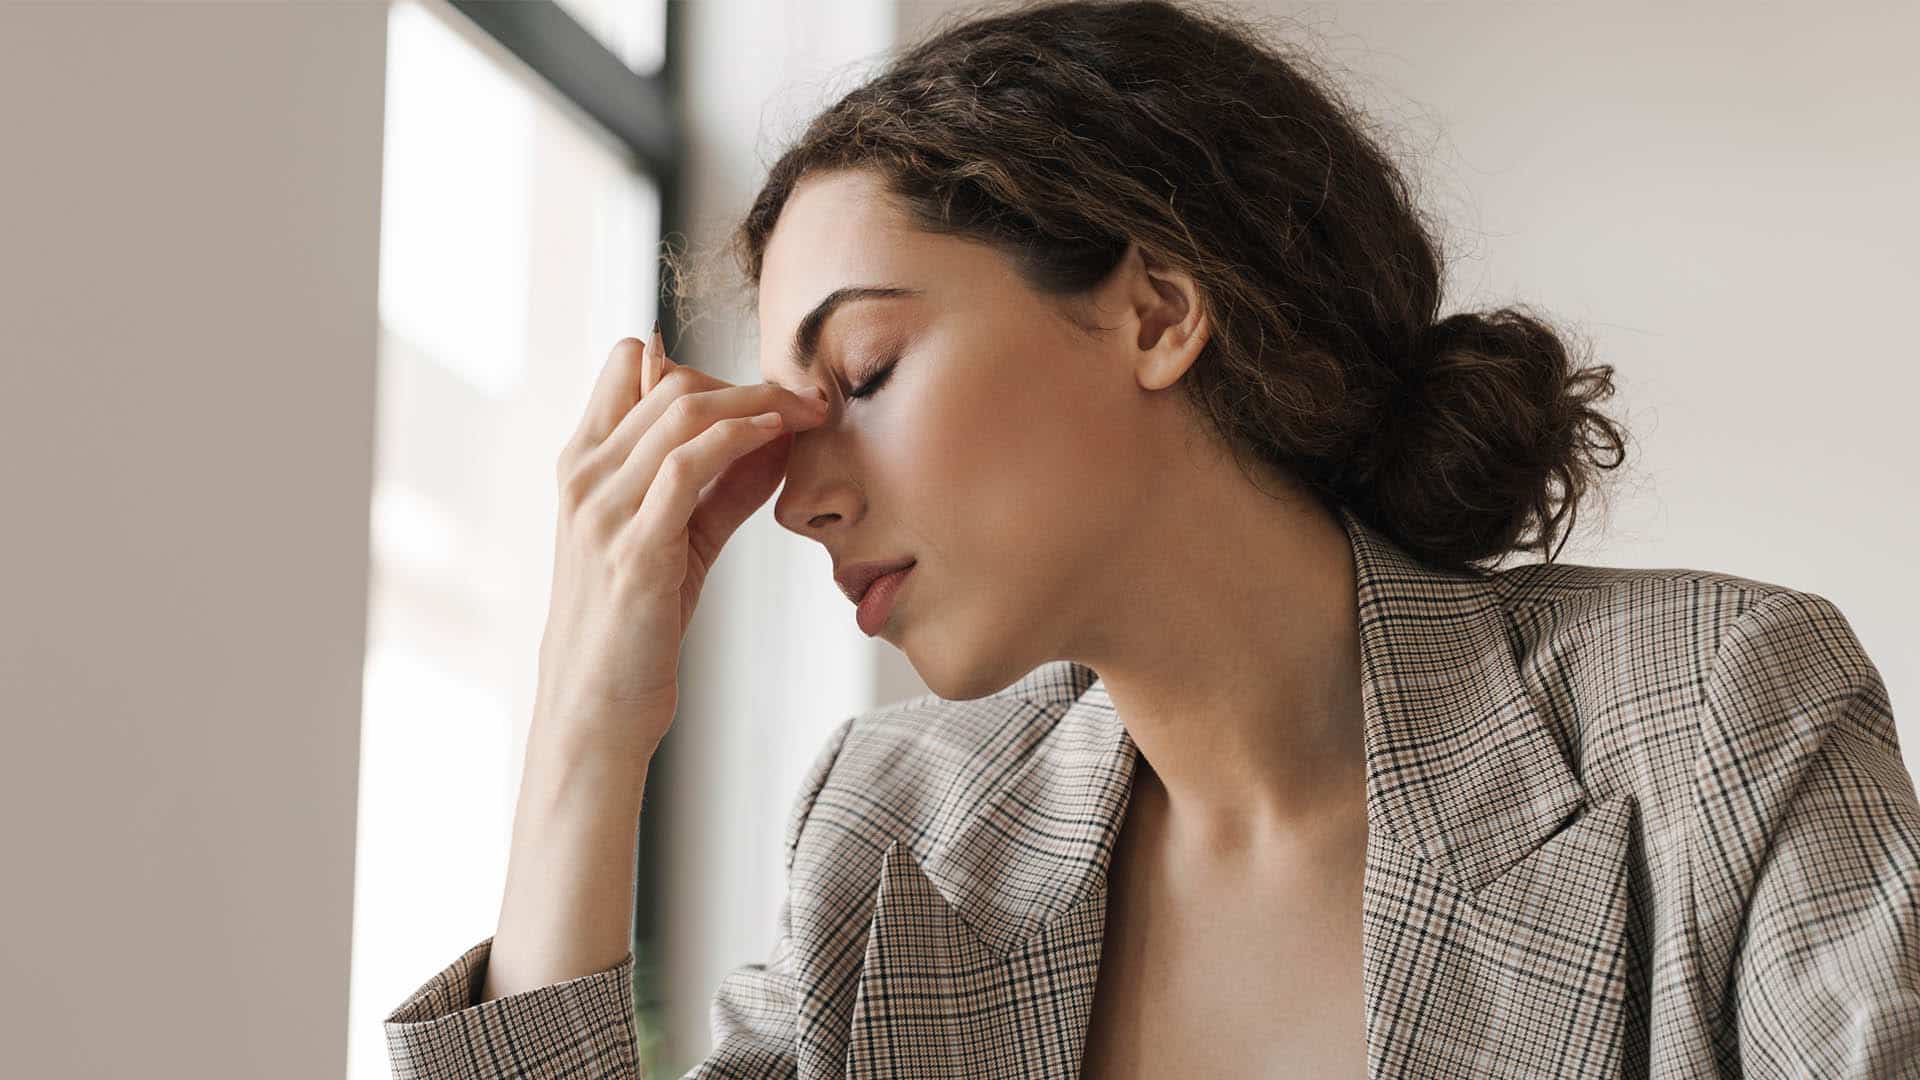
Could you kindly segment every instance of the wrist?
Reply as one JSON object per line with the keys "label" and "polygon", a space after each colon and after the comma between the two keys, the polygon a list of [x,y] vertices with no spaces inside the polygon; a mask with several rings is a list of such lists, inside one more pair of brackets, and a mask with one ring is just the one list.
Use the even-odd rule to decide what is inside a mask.
{"label": "wrist", "polygon": [[[529,753],[537,746],[542,753],[562,760],[587,759],[601,760],[643,770],[657,750],[667,724],[657,719],[662,716],[671,721],[675,706],[671,704],[613,709],[603,705],[566,705],[538,698],[527,738]],[[660,730],[660,736],[644,734]]]}
{"label": "wrist", "polygon": [[554,807],[569,803],[603,807],[609,804],[630,805],[638,812],[653,749],[613,746],[568,732],[542,732],[537,725],[529,734],[522,781],[523,793],[534,795],[543,806]]}

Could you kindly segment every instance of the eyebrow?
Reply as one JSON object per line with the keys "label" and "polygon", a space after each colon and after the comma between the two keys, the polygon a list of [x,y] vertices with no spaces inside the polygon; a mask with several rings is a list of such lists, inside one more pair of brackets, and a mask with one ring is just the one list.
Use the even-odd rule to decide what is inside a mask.
{"label": "eyebrow", "polygon": [[802,373],[809,372],[818,354],[819,340],[826,320],[833,312],[846,303],[866,299],[885,299],[918,297],[924,294],[923,289],[891,286],[847,286],[835,290],[822,299],[798,324],[790,349],[790,360]]}

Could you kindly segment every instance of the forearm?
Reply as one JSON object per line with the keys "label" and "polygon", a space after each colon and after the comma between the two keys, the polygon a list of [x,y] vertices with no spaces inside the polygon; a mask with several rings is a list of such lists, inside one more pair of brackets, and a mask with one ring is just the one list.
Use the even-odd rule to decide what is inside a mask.
{"label": "forearm", "polygon": [[648,762],[577,749],[544,737],[537,721],[529,742],[513,827],[507,879],[481,1000],[489,1000],[606,970],[630,951],[637,831]]}

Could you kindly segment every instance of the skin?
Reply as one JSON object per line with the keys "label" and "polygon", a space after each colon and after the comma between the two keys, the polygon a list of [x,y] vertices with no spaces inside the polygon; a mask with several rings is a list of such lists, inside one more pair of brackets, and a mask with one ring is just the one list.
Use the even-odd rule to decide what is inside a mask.
{"label": "skin", "polygon": [[[913,229],[872,173],[845,170],[803,180],[781,215],[766,249],[759,295],[762,375],[791,389],[821,385],[832,407],[824,423],[793,434],[775,517],[783,527],[825,546],[835,565],[904,556],[918,559],[880,635],[903,651],[932,692],[954,701],[993,693],[1045,661],[1068,658],[1098,671],[1143,759],[1111,876],[1108,940],[1088,1065],[1102,1075],[1152,1074],[1149,1054],[1233,1056],[1221,1040],[1222,986],[1243,1021],[1287,1016],[1345,1054],[1295,1062],[1349,1074],[1359,1054],[1360,886],[1366,840],[1356,587],[1349,544],[1339,520],[1272,468],[1255,484],[1183,400],[1177,385],[1212,331],[1193,278],[1131,252],[1088,301],[1099,333],[1085,334],[990,246]],[[826,294],[849,284],[922,288],[921,298],[854,301],[827,319],[815,368],[803,373],[788,357],[799,320]],[[903,345],[900,361],[873,397],[848,400]],[[1281,1039],[1244,1045],[1249,1061],[1263,1061]]]}

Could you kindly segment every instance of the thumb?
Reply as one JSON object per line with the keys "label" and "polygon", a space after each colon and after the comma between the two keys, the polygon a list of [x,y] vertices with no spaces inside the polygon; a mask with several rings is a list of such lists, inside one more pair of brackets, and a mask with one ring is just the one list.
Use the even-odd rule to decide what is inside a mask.
{"label": "thumb", "polygon": [[690,535],[705,538],[715,550],[701,553],[709,566],[723,544],[768,498],[782,482],[794,436],[792,432],[783,432],[764,445],[756,448],[735,461],[710,484],[691,516]]}

